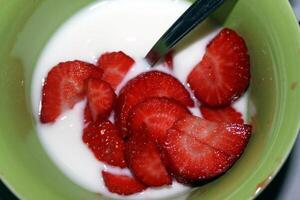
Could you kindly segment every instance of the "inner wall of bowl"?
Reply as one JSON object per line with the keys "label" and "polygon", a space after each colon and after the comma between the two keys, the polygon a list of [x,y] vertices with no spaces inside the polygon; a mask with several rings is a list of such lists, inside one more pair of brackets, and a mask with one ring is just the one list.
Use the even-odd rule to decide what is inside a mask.
{"label": "inner wall of bowl", "polygon": [[[5,12],[0,14],[6,15],[5,21],[0,21],[4,26],[0,27],[1,45],[0,52],[3,57],[0,61],[2,67],[0,77],[1,83],[0,88],[3,93],[0,105],[0,131],[1,135],[0,146],[3,150],[1,154],[4,158],[6,163],[2,167],[0,174],[8,180],[11,188],[29,199],[59,200],[106,199],[98,194],[91,193],[77,186],[65,177],[48,158],[38,140],[35,130],[35,123],[32,116],[30,93],[32,76],[35,65],[40,53],[50,37],[64,21],[81,8],[94,1],[92,0],[37,0],[33,1],[21,0],[11,0],[7,5]],[[263,9],[271,4],[257,0],[251,1],[241,0],[230,9],[230,14],[226,15],[218,13],[215,15],[224,25],[235,29],[245,38],[251,55],[252,75],[250,93],[249,114],[253,127],[253,135],[245,153],[229,172],[217,180],[199,188],[190,195],[189,199],[222,199],[230,197],[239,198],[248,198],[256,192],[256,180],[252,176],[264,177],[266,172],[282,163],[285,155],[272,159],[272,163],[260,170],[261,165],[278,140],[285,140],[287,146],[291,146],[288,139],[278,136],[279,128],[283,122],[281,116],[287,114],[285,110],[286,87],[286,71],[282,66],[288,62],[281,51],[282,45],[278,39],[278,33],[272,31],[277,27],[272,27],[272,17],[274,10],[270,9],[269,13]],[[254,185],[243,192],[238,192],[246,184]],[[284,148],[277,147],[278,152]],[[286,133],[293,137],[294,133]],[[281,0],[277,0],[279,5]],[[287,5],[281,3],[283,7]],[[292,125],[293,120],[289,120]]]}

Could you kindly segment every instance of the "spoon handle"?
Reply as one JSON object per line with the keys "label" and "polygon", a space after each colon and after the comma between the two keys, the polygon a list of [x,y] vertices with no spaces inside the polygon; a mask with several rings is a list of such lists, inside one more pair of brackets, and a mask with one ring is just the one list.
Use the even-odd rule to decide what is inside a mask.
{"label": "spoon handle", "polygon": [[145,57],[149,64],[152,66],[163,56],[179,41],[187,34],[196,26],[205,19],[222,4],[225,0],[196,0],[183,14],[164,34],[157,42],[148,53]]}

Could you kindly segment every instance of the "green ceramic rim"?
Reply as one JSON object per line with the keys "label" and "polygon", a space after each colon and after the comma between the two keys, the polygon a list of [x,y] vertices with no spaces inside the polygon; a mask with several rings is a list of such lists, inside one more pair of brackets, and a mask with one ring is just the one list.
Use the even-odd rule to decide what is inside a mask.
{"label": "green ceramic rim", "polygon": [[[227,5],[214,14],[214,18],[225,26],[233,28],[246,39],[251,57],[252,75],[249,106],[249,118],[253,125],[253,135],[248,147],[239,161],[225,175],[206,185],[198,188],[189,194],[188,199],[251,199],[258,195],[274,177],[286,159],[295,141],[300,124],[300,109],[297,104],[300,99],[299,59],[300,53],[300,29],[288,1],[278,0],[269,1],[253,0],[240,0],[236,2],[232,0],[228,0]],[[79,10],[94,0],[0,0],[0,70],[0,90],[2,94],[0,101],[0,177],[19,198],[25,200],[77,200],[88,199],[92,200],[107,199],[97,194],[91,193],[76,185],[64,176],[49,159],[39,142],[35,130],[35,123],[32,116],[30,95],[31,85],[31,78],[35,64],[41,51],[51,36],[63,22]]]}

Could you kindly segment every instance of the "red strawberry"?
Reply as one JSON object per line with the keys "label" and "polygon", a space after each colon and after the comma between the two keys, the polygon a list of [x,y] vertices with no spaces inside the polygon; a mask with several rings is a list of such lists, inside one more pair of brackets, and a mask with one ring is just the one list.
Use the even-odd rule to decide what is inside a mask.
{"label": "red strawberry", "polygon": [[242,124],[232,123],[219,123],[210,121],[193,116],[189,116],[184,119],[179,120],[175,123],[171,129],[175,129],[185,133],[185,134],[196,135],[196,139],[200,142],[209,145],[209,146],[222,151],[232,156],[239,157],[242,152],[247,144],[249,139],[251,135],[251,126]]}
{"label": "red strawberry", "polygon": [[131,177],[124,175],[118,175],[103,171],[102,170],[102,175],[106,186],[110,192],[115,193],[121,195],[129,195],[140,192],[146,189],[146,186],[141,183],[133,177]]}
{"label": "red strawberry", "polygon": [[188,92],[180,82],[176,79],[170,75],[162,72],[156,71],[151,71],[149,72],[143,73],[128,82],[125,86],[121,91],[119,96],[117,100],[115,116],[116,121],[116,125],[122,130],[123,137],[127,137],[127,121],[130,111],[134,106],[148,98],[153,97],[166,97],[174,99],[180,102],[186,106],[193,106],[193,101],[190,96]]}
{"label": "red strawberry", "polygon": [[42,96],[40,119],[42,123],[47,123],[54,122],[59,115],[66,110],[73,108],[74,105],[85,97],[86,89],[85,90],[86,80],[90,77],[96,77],[101,78],[103,71],[91,64],[80,61],[70,61],[68,62],[60,63],[54,67],[50,70],[47,76],[43,87]]}
{"label": "red strawberry", "polygon": [[170,69],[173,69],[173,59],[174,51],[172,50],[170,51],[165,55],[164,60],[165,61],[164,64],[166,66]]}
{"label": "red strawberry", "polygon": [[168,130],[164,147],[166,155],[170,164],[173,173],[181,177],[190,182],[205,180],[215,177],[222,174],[229,169],[242,153],[247,144],[250,137],[251,127],[248,125],[225,123],[219,123],[206,120],[193,116],[189,116],[176,122],[172,128]]}
{"label": "red strawberry", "polygon": [[95,122],[98,119],[104,119],[108,117],[113,108],[115,102],[116,96],[116,95],[110,85],[106,82],[99,79],[90,79],[88,82],[88,86],[87,93],[88,103],[92,116]]}
{"label": "red strawberry", "polygon": [[136,177],[145,184],[149,186],[157,186],[168,185],[172,184],[172,180],[166,169],[163,164],[158,151],[155,144],[151,142],[145,134],[138,134],[133,136],[132,136],[126,144],[126,159],[128,166],[134,175]]}
{"label": "red strawberry", "polygon": [[219,122],[236,123],[243,124],[244,122],[242,118],[242,114],[230,106],[221,108],[211,108],[201,105],[200,108],[200,110],[204,118],[211,121]]}
{"label": "red strawberry", "polygon": [[112,52],[103,54],[99,59],[97,65],[101,68],[102,68],[104,72],[103,77],[102,79],[107,82],[110,83],[115,90],[135,62],[133,59],[121,51],[118,52]]}
{"label": "red strawberry", "polygon": [[249,84],[250,76],[250,63],[246,45],[243,39],[237,33],[232,30],[225,28],[208,44],[206,52],[202,60],[193,70],[188,77],[188,82],[196,97],[203,103],[210,106],[223,106],[228,105],[235,100],[240,97],[247,88]]}
{"label": "red strawberry", "polygon": [[126,167],[124,155],[125,146],[124,142],[120,136],[116,127],[109,121],[98,121],[96,122],[92,122],[87,125],[84,129],[83,138],[83,142],[86,143],[91,150],[94,154],[97,159],[111,165],[121,167]]}
{"label": "red strawberry", "polygon": [[185,117],[191,113],[181,104],[175,100],[164,97],[154,97],[145,100],[144,102],[140,103],[133,108],[130,113],[128,121],[131,133],[140,133],[147,130],[147,134],[151,139],[153,141],[159,142],[159,143],[163,141],[168,129],[172,126],[174,122],[181,118]]}

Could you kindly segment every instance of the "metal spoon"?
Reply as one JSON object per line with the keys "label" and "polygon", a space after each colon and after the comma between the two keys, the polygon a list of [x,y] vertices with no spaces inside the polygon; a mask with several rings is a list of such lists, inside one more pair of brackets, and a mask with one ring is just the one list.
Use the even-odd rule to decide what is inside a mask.
{"label": "metal spoon", "polygon": [[201,22],[205,19],[222,4],[226,0],[196,0],[180,17],[164,34],[157,42],[147,54],[145,58],[152,68],[165,54],[167,54],[169,50],[187,34]]}

